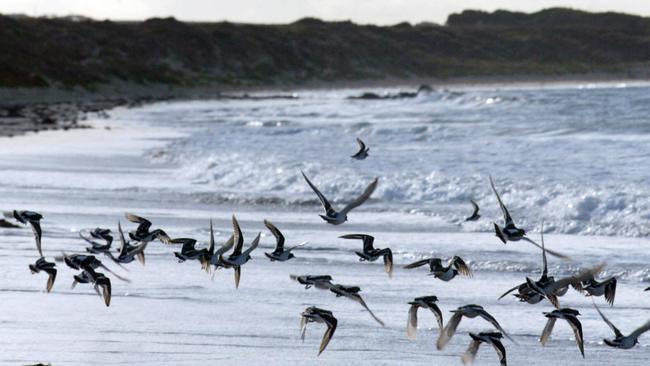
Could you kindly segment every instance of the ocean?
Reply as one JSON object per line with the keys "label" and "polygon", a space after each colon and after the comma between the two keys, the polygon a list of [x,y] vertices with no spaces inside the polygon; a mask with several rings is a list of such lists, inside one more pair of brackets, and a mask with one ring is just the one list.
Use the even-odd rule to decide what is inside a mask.
{"label": "ocean", "polygon": [[[560,278],[605,261],[607,265],[601,277],[617,276],[618,287],[613,308],[601,296],[594,299],[606,315],[626,334],[650,319],[650,264],[650,170],[646,167],[650,152],[650,85],[642,83],[450,86],[404,99],[357,100],[347,98],[367,91],[395,93],[400,89],[297,90],[290,99],[231,99],[159,102],[135,108],[118,108],[86,122],[95,128],[63,132],[51,131],[0,140],[0,210],[27,209],[43,213],[43,250],[48,261],[64,253],[83,253],[85,245],[77,233],[99,226],[116,230],[119,220],[127,232],[136,228],[123,217],[126,211],[146,217],[173,237],[193,237],[206,246],[211,218],[220,244],[231,235],[231,215],[239,218],[247,247],[258,232],[262,233],[261,245],[243,267],[240,288],[235,290],[232,269],[217,270],[213,279],[194,261],[179,263],[172,253],[181,247],[154,242],[147,247],[145,267],[134,261],[124,271],[102,256],[98,259],[131,282],[113,280],[113,299],[108,309],[89,284],[70,288],[75,272],[58,262],[59,273],[52,293],[44,293],[46,275],[31,275],[27,266],[38,258],[31,229],[0,229],[1,364],[18,365],[41,362],[57,365],[190,365],[222,361],[234,365],[269,364],[322,365],[457,365],[470,340],[468,332],[490,331],[490,324],[480,319],[463,320],[455,337],[442,352],[435,349],[437,330],[434,316],[421,308],[417,341],[406,338],[407,302],[418,296],[437,295],[446,322],[459,305],[480,304],[493,315],[517,342],[504,341],[510,365],[544,365],[561,360],[563,365],[646,365],[650,335],[642,336],[636,348],[627,351],[608,348],[601,339],[614,336],[592,306],[592,300],[571,289],[559,302],[580,311],[585,341],[585,359],[581,357],[568,324],[560,320],[545,348],[537,341],[552,307],[546,300],[534,305],[519,302],[512,296],[497,298],[513,286],[540,275],[541,251],[526,242],[501,243],[493,231],[493,222],[502,223],[501,211],[488,183],[490,174],[517,225],[527,230],[531,239],[538,241],[543,220],[546,246],[571,256],[572,262],[549,257],[549,273]],[[301,170],[340,208],[353,199],[377,176],[379,187],[367,203],[350,213],[348,222],[339,226],[328,225],[318,216],[323,208],[300,174]],[[387,326],[380,327],[359,304],[319,289],[306,289],[288,277],[292,274],[332,275],[335,283],[360,286],[364,301]],[[402,265],[434,255],[446,259],[459,254],[475,272],[472,279],[460,276],[447,283],[427,275],[426,269],[404,270]],[[324,325],[309,324],[305,341],[300,340],[299,314],[310,305],[332,310],[339,325],[326,351],[316,357]],[[374,235],[376,248],[391,247],[396,267],[392,280],[385,274],[382,262],[360,262],[354,250],[361,250],[361,242],[338,238],[351,232]],[[289,262],[270,262],[263,253],[272,251],[275,242],[262,220],[271,220],[285,235],[288,246],[308,241]],[[481,346],[475,365],[498,365],[497,355],[489,345]],[[356,136],[370,147],[369,158],[360,162],[349,157],[357,151]],[[476,222],[463,222],[472,213],[470,198],[480,204],[482,218]]]}

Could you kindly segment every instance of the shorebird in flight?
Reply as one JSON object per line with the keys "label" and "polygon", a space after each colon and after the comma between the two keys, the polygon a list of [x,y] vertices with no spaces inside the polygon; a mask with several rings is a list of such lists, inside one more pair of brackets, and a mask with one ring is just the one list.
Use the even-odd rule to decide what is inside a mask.
{"label": "shorebird in flight", "polygon": [[30,211],[21,211],[13,210],[13,217],[22,224],[25,225],[29,223],[32,229],[35,238],[37,250],[38,250],[40,257],[43,257],[42,248],[41,250],[42,231],[40,221],[43,217],[42,215],[36,212]]}
{"label": "shorebird in flight", "polygon": [[53,286],[56,278],[57,273],[56,264],[51,262],[47,262],[44,257],[40,257],[34,264],[30,264],[29,268],[32,274],[38,273],[42,271],[48,274],[48,280],[46,286],[47,293],[51,292]]}
{"label": "shorebird in flight", "polygon": [[650,320],[648,321],[628,335],[627,336],[623,335],[617,327],[610,321],[605,316],[594,302],[594,306],[600,315],[604,322],[608,325],[615,335],[615,339],[603,339],[604,343],[611,347],[625,349],[630,349],[640,342],[638,342],[638,338],[644,333],[650,330]]}
{"label": "shorebird in flight", "polygon": [[325,349],[333,336],[337,326],[337,320],[331,311],[326,310],[313,306],[305,309],[305,310],[301,315],[300,327],[301,325],[301,338],[304,343],[307,324],[312,322],[325,324],[327,327],[320,344],[318,356],[325,350]]}
{"label": "shorebird in flight", "polygon": [[470,200],[470,202],[473,208],[473,212],[472,215],[466,218],[465,221],[477,221],[481,216],[479,213],[479,207],[477,203],[473,200]]}
{"label": "shorebird in flight", "polygon": [[418,322],[418,318],[417,314],[419,308],[430,309],[436,318],[439,331],[442,331],[443,327],[443,315],[436,303],[439,299],[435,296],[416,297],[413,301],[409,302],[410,306],[408,314],[407,327],[407,335],[409,339],[414,340],[416,339]]}
{"label": "shorebird in flight", "polygon": [[359,146],[359,151],[350,157],[357,160],[363,160],[367,158],[369,149],[365,144],[360,138],[356,138],[356,140]]}
{"label": "shorebird in flight", "polygon": [[584,359],[584,342],[582,328],[581,324],[577,317],[581,314],[576,310],[569,308],[564,308],[560,309],[557,309],[551,312],[546,312],[542,313],[548,318],[548,320],[540,338],[540,342],[545,345],[550,337],[557,319],[565,319],[571,327],[574,333],[576,342],[581,353]]}
{"label": "shorebird in flight", "polygon": [[[541,246],[529,238],[525,236],[526,234],[525,230],[516,227],[513,220],[495,187],[492,177],[490,175],[489,179],[492,189],[496,196],[504,218],[505,226],[501,228],[498,224],[494,223],[495,232],[497,237],[505,244],[509,241],[516,241],[523,240],[536,246],[542,250]],[[570,259],[569,257],[552,250],[547,249],[546,251],[552,255],[564,259]]]}
{"label": "shorebird in flight", "polygon": [[360,257],[360,261],[376,261],[379,257],[383,258],[384,266],[386,273],[392,278],[393,266],[393,255],[390,248],[384,248],[382,249],[374,248],[374,237],[366,234],[348,234],[339,237],[345,239],[360,239],[363,243],[363,250],[354,252]]}
{"label": "shorebird in flight", "polygon": [[462,356],[461,358],[464,365],[472,364],[475,358],[481,344],[484,343],[492,345],[498,355],[501,366],[507,366],[506,351],[501,341],[503,334],[498,332],[484,332],[476,334],[470,332],[469,334],[472,340],[468,348]]}
{"label": "shorebird in flight", "polygon": [[308,242],[303,242],[297,245],[285,249],[285,238],[278,228],[269,221],[268,220],[264,220],[265,225],[271,232],[276,239],[276,245],[274,251],[270,253],[265,252],[264,254],[272,261],[279,261],[283,262],[295,257],[291,251],[297,248],[308,244]]}
{"label": "shorebird in flight", "polygon": [[305,180],[318,197],[327,214],[319,216],[328,223],[334,225],[339,225],[347,221],[347,214],[356,207],[358,207],[368,200],[377,187],[378,182],[378,178],[376,178],[371,182],[360,196],[346,206],[340,211],[336,211],[327,199],[307,177],[304,172],[301,172]]}
{"label": "shorebird in flight", "polygon": [[440,333],[437,342],[437,349],[442,350],[454,336],[455,332],[463,317],[472,318],[480,317],[487,321],[509,339],[514,342],[500,325],[497,320],[480,306],[474,304],[470,304],[460,307],[456,310],[451,311],[453,314],[447,324]]}
{"label": "shorebird in flight", "polygon": [[430,274],[437,278],[446,282],[456,277],[459,273],[468,277],[472,277],[472,272],[468,265],[458,256],[451,257],[446,267],[442,263],[442,259],[438,258],[429,258],[414,262],[403,267],[406,269],[411,269],[426,265],[429,265]]}

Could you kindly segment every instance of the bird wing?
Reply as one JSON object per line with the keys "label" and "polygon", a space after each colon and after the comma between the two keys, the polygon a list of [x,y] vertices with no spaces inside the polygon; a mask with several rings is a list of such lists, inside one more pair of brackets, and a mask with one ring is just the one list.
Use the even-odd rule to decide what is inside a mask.
{"label": "bird wing", "polygon": [[304,172],[301,171],[302,174],[304,178],[308,184],[318,197],[326,212],[333,210],[332,206],[327,199],[318,189],[307,177]]}
{"label": "bird wing", "polygon": [[477,340],[472,340],[472,341],[467,349],[463,354],[461,358],[464,365],[472,364],[480,347],[481,341]]}
{"label": "bird wing", "polygon": [[211,259],[211,264],[217,264],[219,261],[219,256],[223,255],[225,253],[233,247],[234,243],[234,235],[230,235],[232,236],[218,249],[216,251],[213,255]]}
{"label": "bird wing", "polygon": [[208,251],[208,252],[211,257],[214,253],[215,247],[215,240],[214,236],[213,223],[211,218],[210,221],[210,235]]}
{"label": "bird wing", "polygon": [[414,340],[416,339],[417,333],[417,325],[418,321],[417,314],[419,306],[416,304],[412,304],[414,305],[411,305],[408,312],[407,327],[407,335],[409,339]]}
{"label": "bird wing", "polygon": [[258,234],[251,243],[251,246],[245,251],[242,254],[246,256],[250,255],[251,252],[256,249],[259,245],[260,240],[261,236],[261,233],[258,233]]}
{"label": "bird wing", "polygon": [[374,237],[369,235],[363,234],[347,234],[339,237],[339,238],[348,239],[358,239],[363,240],[363,251],[366,252],[374,249],[373,245],[374,241]]}
{"label": "bird wing", "polygon": [[46,287],[47,293],[51,292],[52,289],[56,278],[57,272],[58,271],[54,268],[47,268],[43,270],[48,274],[48,279]]}
{"label": "bird wing", "polygon": [[479,206],[478,205],[475,201],[471,199],[470,202],[473,207],[473,212],[471,216],[472,217],[478,214],[479,210]]}
{"label": "bird wing", "polygon": [[118,230],[120,242],[120,247],[119,251],[120,255],[121,256],[126,254],[127,247],[126,249],[126,242],[123,231],[121,227],[121,224],[119,220],[118,223]]}
{"label": "bird wing", "polygon": [[457,268],[460,273],[469,277],[472,277],[472,272],[468,265],[458,256],[454,256],[451,261],[451,264]]}
{"label": "bird wing", "polygon": [[514,225],[514,223],[506,207],[503,203],[500,196],[495,187],[493,180],[491,176],[489,176],[489,178],[492,189],[496,196],[500,207],[504,216],[505,226]]}
{"label": "bird wing", "polygon": [[636,339],[641,335],[647,331],[650,330],[650,320],[645,323],[645,324],[633,331],[629,336],[635,339]]}
{"label": "bird wing", "polygon": [[238,222],[235,216],[233,214],[232,221],[233,227],[233,231],[235,247],[233,251],[232,255],[240,255],[242,251],[243,243],[243,235]]}
{"label": "bird wing", "polygon": [[288,249],[286,250],[291,251],[299,247],[301,247],[306,245],[310,242],[304,241],[306,242],[303,242],[294,246],[288,248]]}
{"label": "bird wing", "polygon": [[101,286],[102,288],[102,292],[103,296],[106,306],[109,306],[111,301],[111,293],[112,291],[111,286],[110,279],[106,278],[106,283],[105,283]]}
{"label": "bird wing", "polygon": [[543,262],[543,266],[542,277],[546,277],[548,273],[547,261],[545,245],[544,240],[543,231],[544,221],[542,220],[540,232],[541,238],[542,256]]}
{"label": "bird wing", "polygon": [[264,222],[265,226],[269,229],[276,239],[276,247],[274,251],[275,252],[282,252],[284,248],[285,239],[283,235],[278,228],[269,221],[268,220],[264,220]]}
{"label": "bird wing", "polygon": [[575,317],[571,316],[566,318],[573,331],[575,336],[576,342],[580,350],[583,357],[584,359],[584,343],[582,327],[580,321]]}
{"label": "bird wing", "polygon": [[606,264],[602,263],[589,269],[582,271],[574,276],[566,277],[556,281],[552,284],[547,287],[547,292],[552,294],[555,290],[563,288],[575,283],[579,283],[593,277],[603,270]]}
{"label": "bird wing", "polygon": [[566,260],[571,260],[571,258],[565,255],[555,251],[548,249],[544,248],[540,245],[531,239],[527,237],[523,236],[525,237],[522,237],[523,240],[532,244],[543,250],[544,252],[556,257]]}
{"label": "bird wing", "polygon": [[239,285],[241,274],[241,267],[239,266],[234,266],[233,269],[234,269],[235,281],[236,288],[237,290]]}
{"label": "bird wing", "polygon": [[451,339],[455,333],[458,326],[462,319],[463,314],[459,311],[456,311],[442,331],[439,334],[438,340],[436,345],[438,350],[442,350],[448,343]]}
{"label": "bird wing", "polygon": [[548,318],[548,320],[544,328],[539,340],[543,346],[546,344],[553,330],[556,320],[556,318]]}
{"label": "bird wing", "polygon": [[403,268],[406,269],[411,269],[419,267],[425,265],[429,263],[430,259],[423,259],[404,266]]}
{"label": "bird wing", "polygon": [[366,150],[366,146],[364,142],[359,138],[356,138],[356,140],[359,146],[359,151],[354,155],[357,155],[364,152]]}
{"label": "bird wing", "polygon": [[138,228],[136,230],[137,233],[141,233],[144,234],[148,233],[149,230],[152,224],[150,221],[142,217],[129,213],[125,213],[125,216],[128,221],[139,224]]}
{"label": "bird wing", "polygon": [[329,343],[335,332],[337,327],[337,319],[331,315],[321,314],[321,316],[325,322],[327,329],[324,334],[320,344],[319,351],[318,355],[320,355],[325,349]]}
{"label": "bird wing", "polygon": [[610,328],[615,334],[617,338],[623,336],[619,329],[604,315],[595,303],[594,301],[593,304],[595,308],[603,320]]}
{"label": "bird wing", "polygon": [[443,316],[441,311],[437,305],[433,304],[429,304],[429,308],[433,313],[436,318],[439,329],[440,330],[442,331],[443,327]]}
{"label": "bird wing", "polygon": [[375,315],[372,311],[367,305],[360,295],[356,294],[350,294],[346,292],[345,292],[344,296],[345,296],[355,301],[364,307],[366,311],[368,311],[371,316],[372,316],[374,320],[382,326],[385,326],[385,323]]}
{"label": "bird wing", "polygon": [[387,274],[388,272],[389,277],[392,277],[393,269],[393,256],[392,252],[389,248],[385,248],[385,253],[383,257],[384,261],[384,267]]}
{"label": "bird wing", "polygon": [[492,338],[491,341],[493,347],[497,353],[498,356],[500,361],[501,366],[505,366],[507,365],[506,352],[505,348],[500,340]]}
{"label": "bird wing", "polygon": [[367,187],[363,193],[357,198],[342,209],[341,212],[342,214],[346,214],[355,208],[361,205],[368,200],[375,190],[378,184],[378,178],[375,178]]}
{"label": "bird wing", "polygon": [[506,337],[512,341],[512,338],[505,331],[494,317],[486,311],[484,310],[478,310],[479,316],[480,316],[484,319],[489,322],[495,327]]}
{"label": "bird wing", "polygon": [[502,299],[504,297],[515,290],[517,290],[521,285],[522,284],[518,285],[510,289],[503,294],[498,298],[498,300]]}
{"label": "bird wing", "polygon": [[613,277],[608,281],[610,282],[606,285],[605,292],[605,298],[610,305],[611,306],[613,306],[613,301],[614,303],[616,293],[617,281],[615,277]]}
{"label": "bird wing", "polygon": [[33,233],[35,237],[36,245],[38,251],[41,257],[43,256],[41,246],[42,232],[40,224],[40,222],[36,220],[29,220],[29,222],[32,228]]}

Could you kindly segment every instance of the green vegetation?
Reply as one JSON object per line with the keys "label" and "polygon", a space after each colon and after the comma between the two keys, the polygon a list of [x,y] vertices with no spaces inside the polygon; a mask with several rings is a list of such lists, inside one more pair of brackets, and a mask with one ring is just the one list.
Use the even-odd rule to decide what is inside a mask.
{"label": "green vegetation", "polygon": [[184,23],[171,18],[147,20],[143,22],[118,22],[63,18],[0,17],[0,86],[9,87],[27,86],[32,87],[54,86],[66,88],[81,86],[89,88],[116,80],[142,84],[159,83],[184,86],[219,85],[296,85],[312,81],[348,81],[372,79],[423,78],[446,78],[463,76],[556,75],[596,72],[645,72],[650,64],[650,18],[614,13],[596,14],[557,8],[529,14],[500,11],[489,13],[471,11],[450,15],[446,26],[429,24],[413,25],[406,23],[385,27],[354,24],[350,22],[326,22],[309,18],[285,25],[261,25],[222,23]]}

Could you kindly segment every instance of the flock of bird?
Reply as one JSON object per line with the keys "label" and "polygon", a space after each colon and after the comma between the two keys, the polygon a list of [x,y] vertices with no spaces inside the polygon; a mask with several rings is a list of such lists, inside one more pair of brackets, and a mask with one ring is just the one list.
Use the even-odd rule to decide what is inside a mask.
{"label": "flock of bird", "polygon": [[[130,239],[126,240],[120,221],[117,226],[119,246],[115,256],[112,245],[114,238],[110,229],[97,228],[89,232],[80,231],[79,236],[89,244],[84,254],[64,254],[54,258],[55,262],[47,262],[42,251],[42,232],[40,222],[43,216],[36,212],[15,210],[4,215],[32,228],[39,257],[29,268],[32,273],[45,272],[48,276],[46,291],[51,292],[57,277],[56,262],[62,262],[77,272],[73,277],[72,287],[79,283],[92,285],[107,307],[111,301],[111,278],[96,270],[100,268],[119,280],[129,281],[110,270],[95,255],[103,255],[120,267],[137,260],[144,266],[146,246],[155,240],[171,245],[181,245],[180,252],[173,252],[179,262],[198,261],[207,274],[221,268],[233,268],[236,288],[240,287],[241,269],[251,258],[251,254],[259,245],[261,232],[256,236],[245,250],[242,232],[236,217],[232,217],[233,233],[225,243],[216,246],[211,220],[209,246],[198,250],[196,238],[172,238],[162,229],[152,229],[152,223],[145,218],[128,213],[124,214],[127,220],[138,225],[136,229],[128,233]],[[568,292],[569,287],[592,297],[604,296],[610,307],[614,304],[617,282],[615,277],[599,281],[594,278],[605,268],[603,263],[570,276],[556,279],[548,274],[546,253],[565,260],[571,260],[568,256],[548,249],[544,243],[542,222],[541,245],[530,239],[524,230],[516,226],[490,176],[490,185],[496,197],[503,215],[504,226],[494,223],[495,234],[504,243],[523,240],[540,248],[542,252],[542,271],[539,280],[528,279],[501,295],[500,299],[511,293],[522,302],[533,304],[546,300],[556,308],[552,311],[543,313],[548,320],[539,339],[542,345],[547,344],[557,319],[565,320],[573,330],[578,348],[584,358],[583,332],[578,310],[560,306],[559,298]],[[470,304],[457,308],[446,324],[435,295],[415,297],[409,304],[406,334],[412,340],[416,338],[418,323],[418,308],[429,309],[435,315],[438,330],[437,349],[441,350],[450,342],[463,318],[482,318],[495,328],[494,332],[469,333],[470,345],[461,357],[463,364],[470,364],[474,359],[481,344],[491,345],[497,353],[501,365],[507,365],[506,349],[502,341],[504,337],[516,343],[493,316],[480,305]],[[330,275],[294,275],[289,277],[309,289],[313,287],[356,302],[362,306],[379,325],[384,326],[384,322],[373,313],[361,296],[359,287],[334,283]],[[370,183],[360,196],[340,210],[336,210],[321,191],[301,172],[304,179],[319,199],[326,214],[320,216],[327,224],[340,225],[347,221],[350,212],[368,200],[378,185],[377,177]],[[460,256],[453,256],[446,264],[439,258],[427,258],[405,265],[405,270],[426,266],[431,276],[443,281],[449,281],[460,275],[471,277],[474,273]],[[323,323],[326,327],[319,349],[318,356],[325,350],[336,330],[338,321],[331,311],[311,305],[301,313],[301,336],[304,341],[308,323]],[[382,257],[385,270],[390,278],[393,273],[393,255],[390,248],[375,248],[373,236],[366,234],[346,234],[340,238],[362,241],[362,249],[355,252],[360,261],[375,261]],[[650,329],[650,320],[626,336],[620,332],[593,302],[594,306],[604,321],[614,333],[614,339],[604,339],[604,343],[612,347],[627,349],[634,347],[642,334]],[[264,224],[276,239],[275,250],[264,254],[272,261],[284,262],[294,258],[293,250],[305,246],[306,242],[290,247],[285,247],[285,237],[273,223],[265,219]],[[358,137],[359,151],[351,157],[361,161],[368,157],[369,148]],[[480,220],[479,205],[472,199],[473,212],[465,221]]]}

